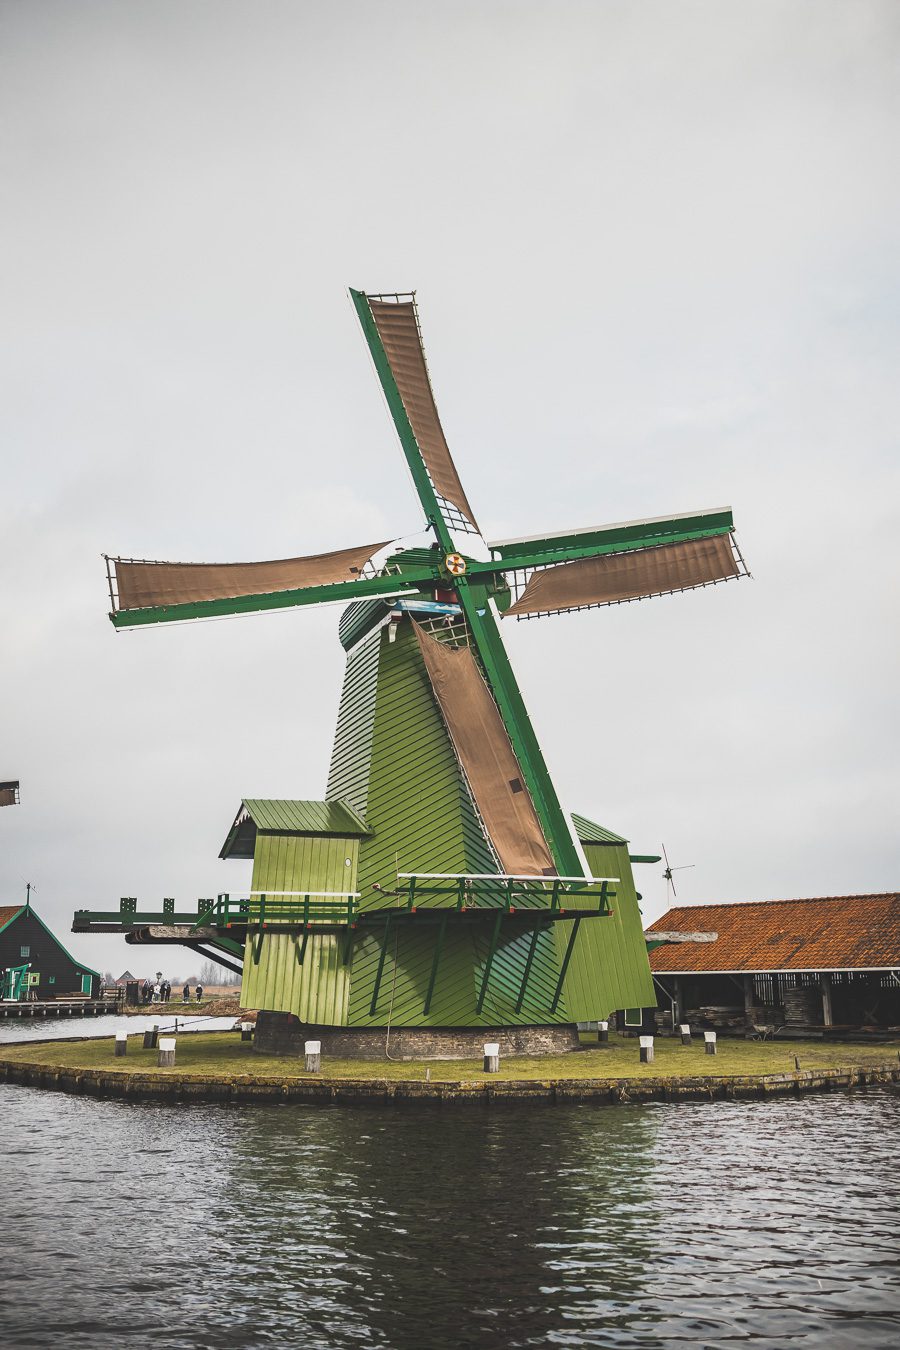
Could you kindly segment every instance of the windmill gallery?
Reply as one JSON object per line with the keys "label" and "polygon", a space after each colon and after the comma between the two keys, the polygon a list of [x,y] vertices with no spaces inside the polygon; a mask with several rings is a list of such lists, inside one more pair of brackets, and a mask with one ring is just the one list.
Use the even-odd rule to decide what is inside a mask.
{"label": "windmill gallery", "polygon": [[338,625],[347,665],[327,787],[321,800],[243,800],[219,856],[253,860],[252,885],[247,897],[217,896],[181,912],[168,900],[158,912],[125,897],[118,911],[78,911],[75,931],[122,931],[130,942],[180,942],[243,972],[242,1004],[259,1010],[258,1049],[299,1052],[313,1032],[328,1054],[428,1056],[470,1056],[488,1031],[506,1052],[558,1051],[577,1044],[576,1023],[655,1002],[627,843],[583,815],[568,816],[557,796],[502,641],[503,623],[610,605],[708,585],[746,575],[728,508],[485,543],[444,438],[427,371],[415,295],[350,293],[433,540],[429,548],[395,549],[382,539],[324,554],[263,562],[203,564],[107,558],[112,623],[119,629],[321,603],[348,602]]}

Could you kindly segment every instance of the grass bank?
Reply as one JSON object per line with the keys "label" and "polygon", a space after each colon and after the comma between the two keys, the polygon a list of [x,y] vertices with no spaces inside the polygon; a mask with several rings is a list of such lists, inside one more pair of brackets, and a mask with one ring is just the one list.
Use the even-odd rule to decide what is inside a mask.
{"label": "grass bank", "polygon": [[232,1032],[195,1033],[177,1038],[176,1069],[158,1069],[156,1051],[142,1049],[142,1034],[129,1036],[127,1057],[115,1059],[113,1038],[28,1043],[0,1046],[0,1061],[33,1064],[68,1070],[99,1070],[115,1074],[232,1079],[249,1076],[255,1079],[378,1082],[423,1082],[427,1072],[431,1083],[569,1082],[582,1084],[594,1080],[626,1082],[695,1080],[796,1074],[798,1060],[800,1073],[856,1069],[894,1064],[900,1069],[900,1041],[870,1045],[825,1044],[819,1041],[767,1042],[720,1040],[716,1056],[706,1056],[702,1038],[685,1048],[677,1040],[657,1039],[653,1064],[640,1065],[637,1040],[611,1036],[609,1045],[601,1047],[585,1036],[582,1050],[563,1055],[534,1057],[504,1057],[499,1075],[484,1075],[481,1060],[427,1061],[363,1061],[323,1057],[321,1074],[306,1075],[302,1059],[255,1054],[251,1045]]}

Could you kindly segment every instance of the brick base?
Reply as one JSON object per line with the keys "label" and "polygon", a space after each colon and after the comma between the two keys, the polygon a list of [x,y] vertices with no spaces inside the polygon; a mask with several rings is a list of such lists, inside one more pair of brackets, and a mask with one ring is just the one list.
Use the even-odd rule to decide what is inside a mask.
{"label": "brick base", "polygon": [[390,1028],[380,1027],[340,1027],[303,1024],[293,1014],[261,1010],[257,1017],[254,1044],[255,1051],[262,1054],[303,1056],[305,1040],[319,1040],[325,1057],[366,1060],[426,1060],[481,1059],[485,1042],[499,1042],[501,1055],[528,1055],[559,1054],[579,1049],[579,1038],[575,1024],[536,1025],[512,1027],[444,1028],[411,1027]]}

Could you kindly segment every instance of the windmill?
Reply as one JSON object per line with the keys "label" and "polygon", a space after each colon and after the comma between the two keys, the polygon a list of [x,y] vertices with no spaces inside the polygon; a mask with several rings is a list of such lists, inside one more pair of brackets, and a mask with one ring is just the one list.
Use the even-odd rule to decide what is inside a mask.
{"label": "windmill", "polygon": [[[252,892],[242,901],[201,902],[190,933],[243,955],[243,1003],[266,1011],[259,1024],[283,1035],[289,1014],[305,1027],[402,1029],[407,1046],[415,1029],[566,1027],[617,1008],[654,1002],[626,841],[580,816],[573,827],[560,804],[503,643],[501,622],[590,609],[712,584],[746,575],[727,508],[486,543],[451,456],[433,398],[414,293],[371,294],[350,292],[431,536],[431,546],[390,551],[384,539],[317,555],[248,563],[192,564],[107,556],[112,622],[117,629],[325,603],[350,602],[338,626],[348,663],[326,796],[322,802],[243,801],[220,857],[254,857]],[[134,935],[148,914],[128,900],[121,924]]]}
{"label": "windmill", "polygon": [[695,866],[694,864],[683,865],[674,868],[670,865],[664,843],[662,846],[664,859],[666,864],[665,870],[662,875],[667,884],[667,903],[671,905],[671,899],[677,895],[673,877],[673,872],[681,870],[689,870]]}

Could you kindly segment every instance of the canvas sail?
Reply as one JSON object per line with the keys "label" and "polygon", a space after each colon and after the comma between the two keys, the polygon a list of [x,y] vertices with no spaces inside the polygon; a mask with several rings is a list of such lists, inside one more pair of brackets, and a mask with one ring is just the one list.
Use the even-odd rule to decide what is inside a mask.
{"label": "canvas sail", "polygon": [[386,301],[367,296],[368,303],[414,435],[436,491],[461,512],[477,528],[474,512],[469,504],[455,468],[437,412],[420,337],[414,301]]}
{"label": "canvas sail", "polygon": [[417,625],[415,630],[433,692],[440,708],[478,810],[505,873],[515,875],[555,875],[556,869],[498,708],[468,646],[453,647],[433,639]]}
{"label": "canvas sail", "polygon": [[243,563],[209,564],[176,563],[111,559],[114,565],[119,609],[127,610],[277,592],[331,584],[359,578],[365,563],[390,541],[382,541],[333,552],[288,559]]}
{"label": "canvas sail", "polygon": [[543,613],[593,605],[609,604],[703,586],[738,576],[739,572],[729,534],[676,543],[572,561],[533,572],[519,598],[505,613],[510,616]]}

